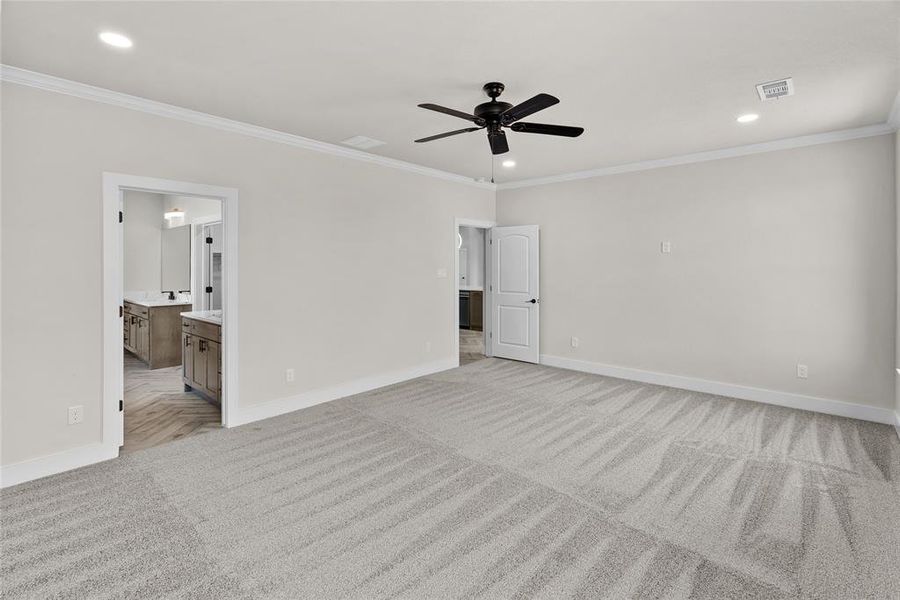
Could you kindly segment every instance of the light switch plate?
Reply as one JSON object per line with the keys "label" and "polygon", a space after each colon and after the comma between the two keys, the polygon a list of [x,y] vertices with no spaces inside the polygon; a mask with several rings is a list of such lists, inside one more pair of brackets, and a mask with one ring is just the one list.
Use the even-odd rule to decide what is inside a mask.
{"label": "light switch plate", "polygon": [[671,253],[672,249],[672,246],[671,241],[662,241],[660,245],[660,252],[666,254]]}
{"label": "light switch plate", "polygon": [[295,378],[295,370],[291,368],[285,370],[285,379],[286,383],[289,383],[294,382]]}
{"label": "light switch plate", "polygon": [[447,278],[448,274],[448,270],[444,268],[440,268],[439,270],[438,268],[436,274],[437,278]]}

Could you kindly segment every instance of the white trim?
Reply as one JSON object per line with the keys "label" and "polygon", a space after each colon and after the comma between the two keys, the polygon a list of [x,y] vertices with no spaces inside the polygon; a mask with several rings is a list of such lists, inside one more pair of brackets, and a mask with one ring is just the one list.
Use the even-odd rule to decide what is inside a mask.
{"label": "white trim", "polygon": [[896,411],[892,414],[894,414],[894,422],[893,424],[898,437],[900,437],[900,411]]}
{"label": "white trim", "polygon": [[370,153],[213,115],[81,83],[45,74],[6,65],[0,65],[0,80],[142,112],[234,133],[323,153],[380,165],[405,171],[484,189],[495,189],[494,184],[478,181],[469,177]]}
{"label": "white trim", "polygon": [[103,186],[102,218],[103,228],[103,361],[103,445],[114,444],[117,449],[122,442],[122,419],[117,406],[122,393],[122,322],[118,312],[122,302],[121,255],[118,215],[120,199],[124,190],[135,190],[166,194],[215,198],[222,201],[221,218],[224,224],[224,249],[222,350],[223,356],[224,381],[222,395],[222,424],[226,427],[233,427],[233,415],[237,412],[239,384],[238,340],[239,322],[238,289],[238,234],[239,228],[238,191],[232,188],[124,174],[104,172],[102,176]]}
{"label": "white trim", "polygon": [[543,365],[652,384],[787,407],[792,408],[887,424],[893,423],[895,418],[894,410],[816,397],[683,376],[647,371],[549,355],[541,355],[540,361]]}
{"label": "white trim", "polygon": [[456,359],[445,359],[383,374],[375,375],[355,380],[334,386],[306,392],[293,396],[264,402],[254,405],[240,407],[232,422],[232,427],[270,418],[330,401],[366,392],[383,387],[454,368],[458,360],[458,355]]}
{"label": "white trim", "polygon": [[0,466],[0,487],[4,488],[69,470],[116,458],[119,453],[119,448],[117,444],[94,444],[74,448],[57,453],[3,466]]}
{"label": "white trim", "polygon": [[900,93],[899,91],[895,97],[890,113],[887,120],[887,124],[894,130],[900,129]]}
{"label": "white trim", "polygon": [[[453,242],[453,283],[452,288],[454,296],[451,303],[453,310],[451,321],[455,327],[450,336],[454,341],[454,353],[455,367],[459,367],[459,293],[460,289],[459,280],[459,255],[457,243],[460,226],[465,226],[490,230],[497,224],[493,221],[470,219],[457,217],[454,222],[454,226],[452,238]],[[485,356],[491,356],[488,340],[492,321],[488,319],[483,324],[483,339]],[[483,302],[484,306],[490,307],[491,292],[489,283],[486,279],[483,285]],[[484,252],[484,259],[486,266],[489,260],[489,248],[485,245]],[[490,271],[485,267],[484,276]],[[483,310],[483,314],[489,312]]]}
{"label": "white trim", "polygon": [[777,140],[741,146],[631,163],[621,165],[502,183],[497,185],[497,190],[505,190],[537,186],[668,167],[737,157],[755,154],[871,137],[893,133],[895,127],[886,123],[857,128]]}

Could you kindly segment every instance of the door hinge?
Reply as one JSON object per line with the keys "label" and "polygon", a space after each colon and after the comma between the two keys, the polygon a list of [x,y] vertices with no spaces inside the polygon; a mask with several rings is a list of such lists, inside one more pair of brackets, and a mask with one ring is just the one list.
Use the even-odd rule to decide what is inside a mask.
{"label": "door hinge", "polygon": [[213,292],[213,288],[212,286],[208,286],[205,288],[205,292],[207,293],[211,293]]}
{"label": "door hinge", "polygon": [[206,244],[212,244],[213,242],[213,238],[211,237],[206,237]]}
{"label": "door hinge", "polygon": [[120,211],[118,213],[118,222],[121,223],[123,222],[123,213],[124,212]]}
{"label": "door hinge", "polygon": [[121,319],[124,315],[124,310],[123,306],[120,305],[119,308],[119,316]]}
{"label": "door hinge", "polygon": [[121,413],[124,409],[124,402],[121,398],[119,401],[119,410]]}

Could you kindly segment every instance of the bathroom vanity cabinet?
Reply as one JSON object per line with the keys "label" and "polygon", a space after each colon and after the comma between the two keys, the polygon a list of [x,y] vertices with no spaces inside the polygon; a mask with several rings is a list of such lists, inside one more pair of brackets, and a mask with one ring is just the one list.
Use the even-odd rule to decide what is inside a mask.
{"label": "bathroom vanity cabinet", "polygon": [[222,374],[221,329],[220,318],[205,317],[202,313],[214,311],[198,311],[194,313],[187,313],[181,316],[182,376],[185,389],[194,391],[216,403],[221,403]]}
{"label": "bathroom vanity cabinet", "polygon": [[124,301],[123,335],[124,347],[153,369],[176,366],[181,362],[180,313],[191,308],[191,303],[161,303],[155,302],[145,303]]}

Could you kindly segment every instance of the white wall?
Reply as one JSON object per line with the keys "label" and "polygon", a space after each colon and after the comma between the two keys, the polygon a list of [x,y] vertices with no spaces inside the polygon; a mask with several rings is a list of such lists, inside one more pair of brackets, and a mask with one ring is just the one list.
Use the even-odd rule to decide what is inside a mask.
{"label": "white wall", "polygon": [[462,244],[459,250],[466,249],[467,262],[466,281],[465,286],[471,288],[484,288],[484,255],[485,251],[484,242],[484,230],[466,226],[460,226],[459,231],[462,240]]}
{"label": "white wall", "polygon": [[[900,131],[894,134],[895,146],[895,169],[894,173],[895,179],[895,191],[897,218],[897,231],[900,232]],[[900,276],[898,276],[896,326],[895,344],[896,351],[895,366],[900,368]],[[896,425],[900,435],[900,375],[895,371],[895,401]],[[898,266],[900,270],[900,234],[898,234],[897,256]]]}
{"label": "white wall", "polygon": [[[895,152],[892,135],[653,170],[498,192],[497,221],[502,225],[537,224],[541,226],[541,354],[794,393],[884,408],[894,407],[896,259]],[[796,377],[796,364],[808,364],[810,376],[805,381]],[[660,241],[672,241],[672,254],[661,254]],[[579,348],[571,348],[570,337],[579,336]]]}
{"label": "white wall", "polygon": [[136,191],[127,191],[124,195],[123,203],[124,223],[123,247],[124,261],[124,291],[148,291],[159,292],[161,283],[161,231],[164,224],[163,213],[163,195]]}
{"label": "white wall", "polygon": [[197,197],[169,195],[163,195],[163,205],[166,211],[170,211],[175,208],[182,210],[185,214],[183,224],[191,224],[192,220],[201,217],[221,217],[222,212],[221,207],[221,201],[217,199]]}
{"label": "white wall", "polygon": [[[240,195],[240,397],[243,408],[365,378],[454,360],[453,300],[457,286],[451,277],[437,278],[438,269],[453,273],[456,218],[494,220],[492,191],[333,156],[6,83],[2,86],[2,325],[2,465],[6,465],[101,441],[102,328],[101,323],[101,177],[104,170],[238,188]],[[84,404],[84,424],[66,426],[67,406]],[[285,384],[284,369],[296,368],[296,383]],[[55,355],[53,370],[35,356]],[[383,277],[385,264],[392,265],[394,277]]]}

